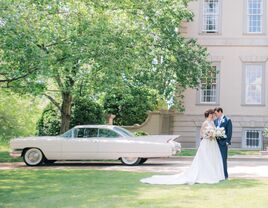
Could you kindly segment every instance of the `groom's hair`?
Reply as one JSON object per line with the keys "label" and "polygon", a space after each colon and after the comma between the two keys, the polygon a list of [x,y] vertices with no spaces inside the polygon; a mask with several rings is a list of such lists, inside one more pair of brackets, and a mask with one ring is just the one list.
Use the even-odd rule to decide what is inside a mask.
{"label": "groom's hair", "polygon": [[215,111],[223,113],[223,109],[221,107],[217,107],[214,109],[214,113]]}

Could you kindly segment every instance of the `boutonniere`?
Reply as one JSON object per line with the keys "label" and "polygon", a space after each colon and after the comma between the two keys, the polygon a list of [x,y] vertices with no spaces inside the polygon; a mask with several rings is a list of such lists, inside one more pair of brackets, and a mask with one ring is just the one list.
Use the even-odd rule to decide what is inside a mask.
{"label": "boutonniere", "polygon": [[225,121],[225,119],[223,119],[222,122],[223,124]]}

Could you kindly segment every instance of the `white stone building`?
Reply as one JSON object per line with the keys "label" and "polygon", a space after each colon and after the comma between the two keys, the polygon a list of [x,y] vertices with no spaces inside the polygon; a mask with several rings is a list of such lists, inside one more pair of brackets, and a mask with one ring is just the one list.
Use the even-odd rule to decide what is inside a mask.
{"label": "white stone building", "polygon": [[[267,0],[198,0],[190,3],[189,7],[195,15],[193,22],[189,22],[184,25],[181,31],[186,37],[197,39],[200,44],[208,49],[211,61],[219,73],[215,73],[215,77],[210,85],[203,84],[199,90],[189,89],[185,91],[185,98],[184,102],[186,111],[183,113],[177,113],[159,114],[158,132],[151,131],[148,125],[155,126],[148,123],[153,118],[149,118],[140,128],[153,133],[163,133],[180,134],[183,147],[196,147],[199,143],[199,129],[204,118],[202,113],[207,109],[221,106],[224,110],[224,114],[232,119],[233,123],[233,131],[232,148],[251,149],[264,149],[268,142],[263,138],[262,133],[263,128],[268,126],[268,35],[268,4]],[[156,116],[156,114],[152,114],[151,116]],[[160,120],[165,117],[166,120]],[[154,123],[157,121],[156,117]]]}

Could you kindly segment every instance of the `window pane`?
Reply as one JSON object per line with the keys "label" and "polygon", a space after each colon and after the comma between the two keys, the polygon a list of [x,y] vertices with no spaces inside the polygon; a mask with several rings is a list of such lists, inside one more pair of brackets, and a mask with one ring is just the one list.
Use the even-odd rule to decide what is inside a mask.
{"label": "window pane", "polygon": [[72,137],[72,133],[73,129],[71,129],[69,130],[62,135],[63,137],[67,138],[71,138]]}
{"label": "window pane", "polygon": [[111,138],[119,137],[119,135],[115,132],[111,130],[107,129],[99,129],[99,137],[113,137]]}
{"label": "window pane", "polygon": [[262,102],[262,84],[263,86],[262,79],[262,68],[263,66],[259,64],[247,64],[246,66],[245,89],[246,87],[245,92],[246,104],[261,104]]}
{"label": "window pane", "polygon": [[207,32],[216,32],[218,31],[218,27],[219,9],[219,4],[218,0],[204,0],[203,17],[203,30]]}
{"label": "window pane", "polygon": [[96,128],[79,128],[75,129],[74,133],[74,137],[79,138],[84,138],[97,137],[98,131],[98,129]]}
{"label": "window pane", "polygon": [[75,129],[74,137],[75,136],[77,138],[83,138],[84,136],[84,128],[79,128]]}
{"label": "window pane", "polygon": [[85,131],[85,137],[88,138],[93,137],[97,137],[98,133],[98,129],[96,128],[86,128]]}
{"label": "window pane", "polygon": [[262,13],[263,7],[262,0],[248,0],[247,14],[248,16],[247,20],[248,22],[248,32],[257,33],[262,32],[262,27],[263,17]]}
{"label": "window pane", "polygon": [[214,67],[214,71],[205,72],[201,78],[201,82],[200,97],[200,102],[203,103],[216,103],[217,95],[217,69],[215,65]]}
{"label": "window pane", "polygon": [[251,149],[260,149],[262,144],[261,138],[262,140],[261,133],[259,130],[246,130],[245,133],[244,144],[246,148]]}

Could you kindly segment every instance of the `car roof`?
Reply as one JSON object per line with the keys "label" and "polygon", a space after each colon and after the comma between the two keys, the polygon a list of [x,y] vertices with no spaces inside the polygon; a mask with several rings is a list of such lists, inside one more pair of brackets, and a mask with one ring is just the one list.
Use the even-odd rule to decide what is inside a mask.
{"label": "car roof", "polygon": [[114,127],[118,127],[114,125],[78,125],[73,128],[107,128],[112,129]]}

